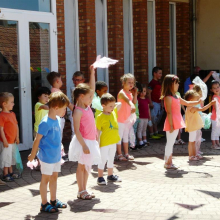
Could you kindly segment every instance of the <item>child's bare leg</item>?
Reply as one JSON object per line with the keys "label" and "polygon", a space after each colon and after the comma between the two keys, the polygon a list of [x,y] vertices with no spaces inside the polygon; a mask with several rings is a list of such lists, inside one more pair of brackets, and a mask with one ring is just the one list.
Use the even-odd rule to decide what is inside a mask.
{"label": "child's bare leg", "polygon": [[6,176],[9,172],[9,167],[4,167],[3,172],[4,176]]}
{"label": "child's bare leg", "polygon": [[128,154],[128,143],[124,143],[123,141],[124,153],[125,155]]}
{"label": "child's bare leg", "polygon": [[50,177],[52,176],[43,174],[42,175],[40,186],[40,193],[42,201],[42,203],[44,206],[47,202],[47,186],[50,180]]}
{"label": "child's bare leg", "polygon": [[98,177],[103,177],[104,170],[100,169],[98,169]]}
{"label": "child's bare leg", "polygon": [[153,129],[154,133],[158,132],[157,125],[158,124],[153,124]]}
{"label": "child's bare leg", "polygon": [[219,140],[217,140],[215,141],[218,146],[219,144]]}
{"label": "child's bare leg", "polygon": [[146,136],[143,136],[142,140],[143,138],[143,141],[146,141]]}
{"label": "child's bare leg", "polygon": [[196,151],[195,140],[192,144],[192,148],[193,156],[196,156]]}
{"label": "child's bare leg", "polygon": [[52,176],[50,178],[49,185],[50,193],[50,197],[51,201],[55,201],[56,199],[57,184],[58,172],[53,172]]}
{"label": "child's bare leg", "polygon": [[178,140],[181,139],[181,133],[179,129],[178,136]]}
{"label": "child's bare leg", "polygon": [[82,164],[78,163],[78,165],[76,173],[77,182],[79,190],[80,193],[82,191],[85,190],[84,186],[83,182],[84,184],[84,174],[85,166]]}
{"label": "child's bare leg", "polygon": [[117,144],[117,153],[118,155],[122,154],[121,148],[121,144]]}
{"label": "child's bare leg", "polygon": [[83,187],[85,191],[86,189],[87,183],[89,174],[88,173],[86,169],[84,169],[84,174],[83,183]]}
{"label": "child's bare leg", "polygon": [[188,147],[189,157],[194,156],[196,156],[196,151],[195,142],[189,142]]}
{"label": "child's bare leg", "polygon": [[9,167],[8,171],[9,173],[13,173],[13,168],[11,167],[13,166]]}
{"label": "child's bare leg", "polygon": [[113,168],[108,168],[108,176],[114,175],[113,174]]}
{"label": "child's bare leg", "polygon": [[214,140],[212,140],[212,144],[213,146],[216,145],[216,141]]}

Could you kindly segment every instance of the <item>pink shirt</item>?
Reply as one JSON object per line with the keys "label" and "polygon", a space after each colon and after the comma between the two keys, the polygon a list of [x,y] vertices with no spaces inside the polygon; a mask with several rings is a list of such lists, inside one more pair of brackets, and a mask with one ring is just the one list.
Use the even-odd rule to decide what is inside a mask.
{"label": "pink shirt", "polygon": [[51,89],[51,93],[57,92],[62,90],[52,87]]}
{"label": "pink shirt", "polygon": [[139,118],[146,119],[150,118],[149,117],[149,108],[150,100],[147,98],[141,99],[143,98],[138,97],[138,102],[139,114]]}
{"label": "pink shirt", "polygon": [[[122,103],[121,107],[118,112],[118,122],[120,123],[124,123],[128,118],[131,114],[131,106],[128,104],[122,99],[119,99],[118,97],[118,102],[121,102]],[[132,101],[133,97],[131,93],[129,92],[130,93],[126,93],[124,90],[124,92],[129,99],[130,100]],[[120,93],[122,90],[119,92]]]}
{"label": "pink shirt", "polygon": [[[214,106],[213,105],[212,110],[211,120],[216,120],[216,110]],[[214,100],[214,98],[217,98],[219,105],[220,103],[220,97],[216,95],[213,95],[212,100]]]}
{"label": "pink shirt", "polygon": [[92,111],[90,107],[87,107],[87,109],[79,108],[81,107],[76,106],[75,109],[79,109],[83,113],[80,121],[80,126],[79,130],[83,138],[90,140],[96,140],[96,129],[94,116]]}
{"label": "pink shirt", "polygon": [[[174,130],[182,128],[185,128],[185,124],[182,117],[180,109],[180,99],[178,98],[174,98],[173,96],[169,96],[172,98],[172,102],[171,106],[172,116],[173,126]],[[164,124],[164,131],[170,131],[170,125],[168,119],[168,118],[167,116]],[[165,102],[164,103],[165,109],[167,112],[166,107]]]}

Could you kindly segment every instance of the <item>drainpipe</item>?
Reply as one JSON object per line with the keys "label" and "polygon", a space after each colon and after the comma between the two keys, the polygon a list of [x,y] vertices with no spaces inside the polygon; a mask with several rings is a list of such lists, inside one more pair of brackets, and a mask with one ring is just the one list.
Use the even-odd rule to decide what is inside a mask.
{"label": "drainpipe", "polygon": [[196,14],[196,1],[198,0],[193,0],[193,6],[192,4],[193,10],[192,8],[193,14],[192,13],[193,19],[193,67],[195,67],[197,63],[196,62],[196,19],[197,21]]}

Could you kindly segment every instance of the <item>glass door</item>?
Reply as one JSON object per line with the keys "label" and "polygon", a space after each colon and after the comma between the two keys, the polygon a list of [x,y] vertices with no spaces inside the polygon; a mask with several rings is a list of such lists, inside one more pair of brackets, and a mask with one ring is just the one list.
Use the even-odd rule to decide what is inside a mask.
{"label": "glass door", "polygon": [[22,0],[18,10],[13,3],[13,9],[10,9],[10,5],[7,4],[14,2],[11,0],[6,2],[3,9],[0,0],[0,73],[0,92],[4,91],[13,93],[15,97],[15,101],[14,112],[15,112],[19,123],[21,144],[19,146],[19,150],[27,150],[32,147],[33,139],[33,118],[34,106],[36,102],[35,95],[36,88],[39,86],[48,86],[46,79],[47,72],[52,71],[58,71],[57,41],[56,28],[56,1],[52,1],[48,0],[44,1],[40,0],[34,0],[27,8],[24,2],[31,2],[26,0]]}

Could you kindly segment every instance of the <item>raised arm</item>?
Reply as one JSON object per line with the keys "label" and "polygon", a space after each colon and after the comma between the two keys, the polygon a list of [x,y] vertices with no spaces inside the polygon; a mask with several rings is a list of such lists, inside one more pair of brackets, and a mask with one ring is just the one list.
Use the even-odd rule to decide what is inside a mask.
{"label": "raised arm", "polygon": [[186,106],[190,106],[188,107],[193,106],[199,104],[203,101],[200,99],[197,101],[187,101],[181,98],[179,98],[180,100],[180,104]]}
{"label": "raised arm", "polygon": [[206,83],[212,75],[214,72],[215,71],[210,71],[210,72],[203,80],[204,83]]}
{"label": "raised arm", "polygon": [[80,110],[76,109],[74,111],[73,117],[74,127],[74,131],[77,139],[81,145],[83,149],[83,151],[85,154],[89,154],[90,153],[89,149],[86,144],[79,130],[80,126],[80,121],[82,116],[82,112]]}
{"label": "raised arm", "polygon": [[166,108],[167,115],[170,126],[170,132],[171,134],[174,130],[173,126],[172,113],[172,108],[171,110],[172,102],[172,98],[168,96],[167,95],[164,99]]}
{"label": "raised arm", "polygon": [[95,69],[92,64],[90,67],[90,78],[89,85],[90,87],[93,91],[93,96],[95,92]]}
{"label": "raised arm", "polygon": [[136,86],[134,89],[135,93],[134,91],[133,102],[135,105],[137,102],[137,98],[138,90]]}
{"label": "raised arm", "polygon": [[116,101],[115,106],[117,109],[117,111],[119,111],[121,107],[122,103],[121,105],[121,102],[117,102]]}

